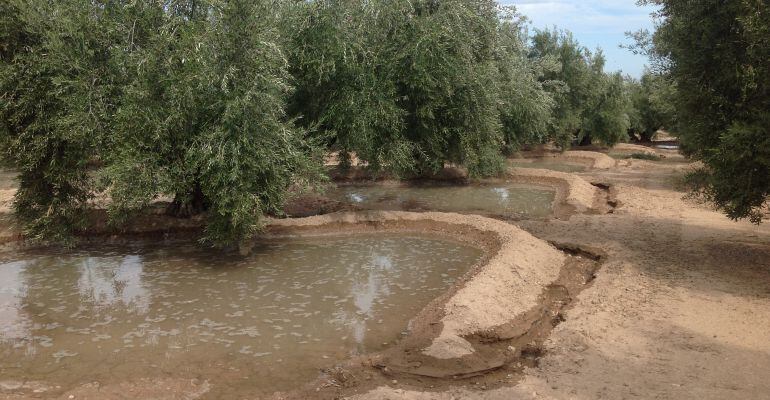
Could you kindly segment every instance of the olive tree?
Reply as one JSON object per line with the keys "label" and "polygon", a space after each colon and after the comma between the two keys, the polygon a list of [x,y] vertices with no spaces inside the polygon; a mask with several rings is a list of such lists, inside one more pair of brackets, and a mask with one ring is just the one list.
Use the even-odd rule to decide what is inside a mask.
{"label": "olive tree", "polygon": [[627,89],[632,105],[630,113],[631,126],[629,132],[632,137],[644,142],[650,142],[658,130],[663,128],[669,130],[676,129],[676,114],[673,101],[676,97],[676,86],[666,75],[649,71],[644,72],[640,80],[627,77]]}
{"label": "olive tree", "polygon": [[595,67],[593,92],[583,111],[579,138],[582,144],[591,144],[594,139],[598,139],[603,145],[612,146],[628,138],[627,133],[630,126],[629,112],[631,107],[630,99],[622,76],[618,72],[610,74],[604,73],[600,67]]}
{"label": "olive tree", "polygon": [[65,240],[73,231],[84,227],[86,212],[96,192],[106,188],[111,220],[118,223],[162,196],[174,199],[169,211],[181,216],[205,212],[207,242],[226,245],[249,237],[259,228],[263,213],[278,212],[289,188],[311,179],[319,163],[312,160],[313,148],[286,115],[285,101],[291,92],[288,64],[279,37],[280,9],[268,0],[88,1],[9,0],[0,4],[2,40],[0,74],[2,124],[0,150],[21,173],[20,187],[15,200],[15,209],[30,236],[52,240]]}
{"label": "olive tree", "polygon": [[696,189],[733,219],[748,218],[754,222],[760,222],[770,193],[770,71],[770,5],[762,1],[725,1],[709,0],[694,2],[679,0],[646,0],[639,3],[658,5],[657,31],[651,36],[642,32],[636,34],[641,50],[652,56],[657,70],[665,74],[676,84],[677,94],[675,104],[678,121],[677,130],[684,151],[706,165],[690,178]]}
{"label": "olive tree", "polygon": [[224,1],[197,1],[182,3],[164,13],[157,35],[130,61],[138,68],[137,77],[126,89],[124,103],[117,114],[115,124],[116,144],[108,161],[107,175],[110,181],[111,215],[117,219],[145,206],[159,196],[174,196],[170,212],[183,216],[206,211],[206,240],[215,244],[227,244],[248,238],[259,229],[261,216],[266,213],[278,213],[290,186],[306,181],[313,173],[312,150],[303,135],[285,115],[285,101],[291,91],[287,60],[280,46],[277,16],[269,1],[228,0]]}
{"label": "olive tree", "polygon": [[303,4],[307,15],[294,40],[292,66],[297,88],[292,104],[295,115],[301,115],[304,125],[317,128],[318,135],[342,152],[354,152],[371,167],[404,174],[419,174],[437,171],[447,163],[464,164],[472,175],[490,175],[501,171],[502,165],[499,149],[502,143],[497,109],[496,68],[494,57],[497,22],[497,5],[491,0],[458,1],[406,0],[364,2],[320,0]]}
{"label": "olive tree", "polygon": [[529,52],[527,31],[525,27],[526,19],[516,13],[515,9],[507,8],[501,15],[501,22],[498,28],[499,35],[496,56],[499,78],[499,111],[504,143],[504,152],[508,155],[523,145],[541,143],[549,140],[549,129],[552,125],[554,108],[556,104],[551,93],[545,89],[544,85],[540,80],[546,72],[555,65],[551,59],[529,58]]}
{"label": "olive tree", "polygon": [[84,227],[85,212],[92,197],[94,183],[88,166],[98,160],[110,121],[121,97],[121,88],[131,70],[121,65],[121,54],[130,51],[136,28],[129,22],[140,17],[145,11],[142,6],[128,7],[128,1],[87,2],[68,0],[53,2],[41,0],[10,0],[0,3],[0,118],[0,150],[5,161],[20,171],[20,186],[14,200],[14,210],[24,225],[26,234],[33,238],[64,240],[75,230]]}
{"label": "olive tree", "polygon": [[606,145],[611,146],[626,138],[629,121],[628,111],[629,99],[623,85],[622,77],[616,73],[608,73],[604,71],[605,59],[601,51],[592,52],[580,44],[569,31],[551,30],[537,30],[532,39],[531,57],[556,61],[557,67],[546,70],[541,79],[545,88],[551,92],[556,102],[550,137],[563,148],[567,148],[573,141],[586,145],[597,139]]}
{"label": "olive tree", "polygon": [[550,59],[554,61],[556,66],[545,72],[541,79],[545,88],[551,93],[556,103],[554,110],[552,123],[549,129],[551,138],[563,148],[567,148],[581,129],[581,116],[584,105],[588,102],[590,93],[589,88],[591,84],[591,74],[589,62],[590,52],[576,41],[570,32],[546,29],[536,31],[532,38],[532,45],[530,51],[530,57],[540,59]]}
{"label": "olive tree", "polygon": [[339,151],[343,162],[349,161],[350,154],[354,152],[376,170],[387,169],[402,172],[414,170],[413,145],[403,134],[405,111],[395,102],[398,95],[390,68],[382,50],[383,41],[387,40],[387,28],[381,16],[382,3],[338,0],[321,0],[298,3],[293,11],[295,22],[288,25],[290,69],[296,89],[290,99],[289,112],[297,118],[298,123],[318,136],[328,148]]}

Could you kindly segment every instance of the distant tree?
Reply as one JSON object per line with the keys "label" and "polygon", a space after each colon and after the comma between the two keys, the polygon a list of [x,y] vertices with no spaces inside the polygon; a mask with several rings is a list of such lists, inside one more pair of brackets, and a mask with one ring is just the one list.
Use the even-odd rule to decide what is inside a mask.
{"label": "distant tree", "polygon": [[625,83],[620,73],[605,74],[597,61],[594,73],[594,83],[592,87],[594,91],[582,113],[581,130],[578,137],[582,144],[590,144],[595,139],[608,146],[613,146],[617,143],[626,140],[630,122],[628,113],[631,107],[630,99],[625,88]]}
{"label": "distant tree", "polygon": [[577,42],[569,31],[553,30],[537,30],[532,39],[531,57],[555,60],[558,66],[547,71],[542,78],[544,86],[551,92],[556,102],[553,124],[551,128],[551,138],[563,148],[567,148],[574,139],[583,144],[590,144],[593,139],[599,139],[603,144],[611,146],[621,140],[625,139],[628,126],[628,99],[623,88],[621,76],[614,74],[608,74],[604,72],[605,60],[601,50],[593,53]]}
{"label": "distant tree", "polygon": [[671,130],[676,129],[676,114],[674,102],[677,95],[675,84],[663,74],[645,71],[639,81],[629,77],[626,84],[632,105],[630,113],[631,126],[629,132],[631,137],[643,142],[650,142],[658,130],[663,129]]}
{"label": "distant tree", "polygon": [[563,148],[568,148],[576,135],[580,133],[582,111],[591,94],[590,52],[578,43],[569,31],[547,30],[537,30],[532,38],[530,57],[544,59],[552,58],[557,66],[546,72],[542,78],[544,86],[551,92],[556,102],[551,129],[551,138]]}
{"label": "distant tree", "polygon": [[761,221],[770,190],[770,3],[763,1],[723,1],[711,0],[696,2],[681,0],[646,0],[639,3],[658,5],[658,30],[651,36],[642,31],[637,34],[639,49],[652,56],[657,70],[666,74],[677,85],[676,107],[679,134],[684,152],[704,162],[705,167],[690,177],[696,189],[733,219],[747,218],[756,223]]}

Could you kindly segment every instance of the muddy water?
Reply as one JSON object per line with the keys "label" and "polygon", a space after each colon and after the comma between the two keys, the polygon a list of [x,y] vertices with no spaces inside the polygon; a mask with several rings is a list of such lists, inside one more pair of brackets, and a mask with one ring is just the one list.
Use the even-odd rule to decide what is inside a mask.
{"label": "muddy water", "polygon": [[534,168],[551,170],[570,173],[579,172],[583,172],[587,170],[588,166],[575,162],[568,162],[545,158],[538,158],[531,160],[520,160],[514,159],[509,161],[509,165],[513,167],[526,168]]}
{"label": "muddy water", "polygon": [[88,382],[107,384],[157,377],[209,381],[209,398],[253,398],[255,394],[292,389],[317,377],[320,370],[357,354],[377,350],[398,339],[414,315],[482,257],[478,249],[437,238],[386,234],[285,239],[256,246],[253,255],[244,259],[201,250],[190,244],[155,246],[84,249],[59,253],[32,251],[15,254],[0,264],[0,381],[42,381],[47,394],[56,395]]}
{"label": "muddy water", "polygon": [[535,186],[500,182],[502,183],[459,186],[446,185],[426,186],[387,186],[383,185],[363,186],[341,186],[328,192],[328,196],[344,201],[365,209],[390,210],[430,210],[452,212],[473,213],[504,216],[512,218],[531,217],[545,217],[551,214],[555,195],[553,191]]}

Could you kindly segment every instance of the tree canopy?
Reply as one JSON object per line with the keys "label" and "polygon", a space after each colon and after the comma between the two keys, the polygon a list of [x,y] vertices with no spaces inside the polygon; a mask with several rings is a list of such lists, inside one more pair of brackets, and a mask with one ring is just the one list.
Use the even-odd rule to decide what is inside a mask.
{"label": "tree canopy", "polygon": [[[174,197],[173,213],[207,212],[206,239],[214,243],[231,243],[255,233],[262,213],[278,210],[289,186],[296,184],[313,169],[308,143],[285,114],[285,100],[291,91],[287,61],[279,42],[277,19],[268,1],[90,2],[13,1],[3,11],[3,37],[15,37],[3,51],[2,73],[4,134],[2,138],[3,151],[21,171],[20,187],[14,207],[32,236],[60,240],[82,225],[86,207],[100,187],[98,178],[104,178],[112,219],[117,222],[161,196]],[[90,174],[89,165],[96,161],[106,164],[104,169]]]}
{"label": "tree canopy", "polygon": [[748,218],[759,223],[770,192],[770,72],[770,4],[762,1],[717,1],[651,0],[641,2],[659,6],[657,31],[651,36],[642,32],[637,34],[641,48],[654,58],[656,68],[676,84],[677,92],[675,104],[678,121],[678,131],[684,151],[703,162],[706,166],[690,178],[697,189],[733,219]]}
{"label": "tree canopy", "polygon": [[547,90],[547,85],[554,82],[542,83],[543,76],[549,71],[560,67],[552,57],[529,57],[528,39],[524,18],[512,12],[502,14],[503,18],[498,28],[499,36],[496,57],[500,86],[499,110],[503,136],[505,153],[512,153],[523,145],[547,142],[551,137],[551,128],[554,123],[553,113],[557,104],[551,91]]}
{"label": "tree canopy", "polygon": [[543,84],[551,92],[556,102],[551,129],[551,138],[565,149],[574,140],[589,145],[594,138],[606,145],[612,146],[625,138],[629,123],[628,110],[630,106],[627,91],[623,88],[621,75],[617,74],[607,74],[604,70],[605,60],[601,51],[592,52],[578,43],[569,32],[557,30],[541,30],[536,32],[532,39],[531,57],[538,59],[552,60],[557,66],[546,71],[542,78]]}
{"label": "tree canopy", "polygon": [[185,213],[207,211],[206,238],[215,243],[229,243],[249,236],[256,232],[260,215],[269,212],[279,212],[288,188],[313,170],[303,135],[285,115],[285,100],[290,93],[288,64],[280,45],[277,18],[269,1],[242,1],[208,2],[199,1],[181,5],[172,13],[165,13],[154,36],[145,48],[135,52],[131,65],[138,65],[137,76],[125,89],[124,102],[117,114],[115,124],[116,144],[109,155],[107,173],[111,184],[112,210],[116,214],[142,206],[163,193],[175,196],[174,211]]}
{"label": "tree canopy", "polygon": [[297,90],[292,100],[293,111],[305,126],[314,130],[332,146],[345,154],[353,153],[374,168],[405,174],[418,174],[437,171],[447,163],[464,164],[473,175],[489,175],[499,172],[502,166],[499,151],[501,141],[497,108],[497,89],[495,55],[497,20],[496,3],[490,0],[461,1],[457,0],[433,1],[379,1],[365,2],[320,0],[302,4],[301,27],[293,37],[291,64]]}
{"label": "tree canopy", "polygon": [[15,211],[27,224],[28,231],[32,236],[60,240],[68,237],[72,230],[82,227],[85,209],[93,194],[93,179],[88,173],[88,165],[98,153],[120,97],[120,88],[125,82],[115,55],[127,46],[130,12],[122,4],[110,3],[98,8],[87,2],[71,1],[56,2],[10,0],[0,4],[0,37],[2,62],[0,66],[0,90],[2,94],[0,113],[3,123],[0,140],[3,157],[20,170],[20,186],[15,198]]}
{"label": "tree canopy", "polygon": [[640,80],[631,79],[627,80],[628,89],[632,104],[630,115],[630,133],[643,142],[651,141],[656,132],[662,128],[669,130],[677,130],[675,100],[677,95],[675,83],[665,74],[648,71],[644,72]]}

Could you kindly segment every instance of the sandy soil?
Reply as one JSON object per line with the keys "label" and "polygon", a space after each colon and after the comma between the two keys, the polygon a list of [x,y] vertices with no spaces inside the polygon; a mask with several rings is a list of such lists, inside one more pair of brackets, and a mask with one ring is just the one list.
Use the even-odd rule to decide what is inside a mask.
{"label": "sandy soil", "polygon": [[612,148],[612,152],[628,154],[639,153],[654,155],[658,154],[655,149],[645,146],[636,144],[626,143],[619,143]]}
{"label": "sandy soil", "polygon": [[13,198],[17,189],[9,188],[7,189],[0,189],[0,213],[7,213],[11,212],[12,202],[13,204]]}
{"label": "sandy soil", "polygon": [[484,390],[467,385],[441,391],[428,391],[391,385],[359,395],[358,399],[748,399],[770,399],[770,301],[770,225],[755,226],[745,222],[733,222],[707,207],[685,199],[676,184],[688,165],[673,152],[661,151],[667,155],[667,162],[632,161],[610,171],[592,171],[581,175],[593,181],[608,183],[619,204],[614,213],[602,215],[576,215],[567,221],[523,222],[518,224],[538,237],[557,242],[600,249],[606,254],[604,264],[592,286],[581,293],[546,342],[545,353],[536,365],[526,369],[523,379],[506,387]]}
{"label": "sandy soil", "polygon": [[519,162],[541,158],[546,158],[558,162],[573,163],[586,166],[589,168],[600,169],[607,169],[616,166],[616,160],[604,153],[596,150],[604,150],[593,147],[585,150],[577,150],[561,151],[550,145],[543,145],[543,146],[530,150],[518,152],[511,160]]}

